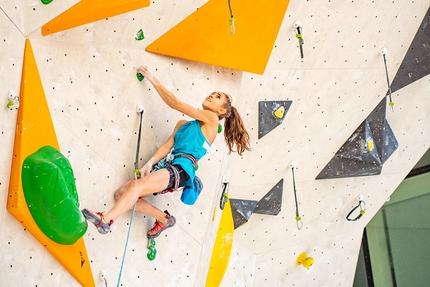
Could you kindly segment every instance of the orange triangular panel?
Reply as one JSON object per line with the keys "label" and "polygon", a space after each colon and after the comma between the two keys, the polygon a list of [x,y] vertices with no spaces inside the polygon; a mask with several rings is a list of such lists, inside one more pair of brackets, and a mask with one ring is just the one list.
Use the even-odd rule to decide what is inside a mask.
{"label": "orange triangular panel", "polygon": [[267,1],[254,0],[240,1],[231,1],[232,9],[235,20],[235,33],[231,35],[229,22],[230,16],[227,0],[211,0],[147,47],[146,51],[175,57],[254,73],[263,74],[270,56],[271,52],[288,5],[289,0]]}
{"label": "orange triangular panel", "polygon": [[93,22],[106,18],[132,11],[137,9],[149,6],[150,4],[149,0],[82,0],[72,7],[49,22],[42,27],[42,35],[47,35]]}
{"label": "orange triangular panel", "polygon": [[27,38],[25,46],[20,94],[20,104],[18,112],[14,146],[12,161],[10,181],[7,204],[7,210],[41,243],[74,277],[84,286],[95,286],[90,264],[83,239],[82,237],[75,243],[71,245],[64,245],[56,243],[47,237],[38,227],[29,211],[24,195],[22,184],[22,166],[25,158],[36,151],[43,146],[49,145],[59,150],[59,146],[42,85],[30,42]]}

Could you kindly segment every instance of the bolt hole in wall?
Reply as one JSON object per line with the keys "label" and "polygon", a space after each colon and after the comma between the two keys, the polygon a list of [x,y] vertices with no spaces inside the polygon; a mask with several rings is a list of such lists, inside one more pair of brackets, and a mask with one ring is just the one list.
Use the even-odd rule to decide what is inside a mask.
{"label": "bolt hole in wall", "polygon": [[430,215],[430,173],[430,148],[414,167],[408,175],[365,228],[354,281],[354,287],[391,286],[429,286],[430,278],[428,263],[430,256],[430,248],[428,242],[430,235],[430,223],[428,219]]}

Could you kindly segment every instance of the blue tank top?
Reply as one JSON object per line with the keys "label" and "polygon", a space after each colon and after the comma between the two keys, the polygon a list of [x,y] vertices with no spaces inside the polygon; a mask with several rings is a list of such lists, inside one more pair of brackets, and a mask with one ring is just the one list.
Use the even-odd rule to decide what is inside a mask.
{"label": "blue tank top", "polygon": [[[188,154],[194,157],[199,160],[207,153],[210,147],[209,143],[206,139],[201,130],[200,124],[198,120],[192,120],[182,125],[174,135],[174,146],[172,154],[174,155],[183,154]],[[184,158],[177,158],[173,160],[172,164],[177,164],[181,166],[190,177],[186,184],[194,180],[195,174],[195,170],[192,163],[190,159]]]}

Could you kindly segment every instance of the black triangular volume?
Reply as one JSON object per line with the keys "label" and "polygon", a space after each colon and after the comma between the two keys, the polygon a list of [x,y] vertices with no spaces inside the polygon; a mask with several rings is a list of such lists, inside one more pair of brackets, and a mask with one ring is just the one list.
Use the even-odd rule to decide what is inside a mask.
{"label": "black triangular volume", "polygon": [[387,160],[398,147],[397,141],[386,119],[386,103],[387,99],[385,96],[377,106],[366,119],[344,144],[330,161],[318,175],[315,179],[324,179],[376,175],[381,173],[383,163]]}
{"label": "black triangular volume", "polygon": [[234,229],[236,229],[247,222],[251,216],[258,202],[256,201],[250,200],[246,200],[234,199],[230,198],[230,200],[232,212],[234,224]]}
{"label": "black triangular volume", "polygon": [[277,215],[281,210],[282,205],[283,183],[283,179],[282,179],[259,201],[258,201],[257,205],[254,210],[254,213],[260,214],[271,215]]}
{"label": "black triangular volume", "polygon": [[380,155],[382,163],[383,165],[398,147],[398,142],[390,126],[386,120],[385,120],[383,132],[383,136],[382,143],[380,151]]}
{"label": "black triangular volume", "polygon": [[397,72],[391,85],[392,93],[426,76],[430,74],[430,8],[429,8],[413,40]]}
{"label": "black triangular volume", "polygon": [[[293,101],[259,101],[259,118],[258,135],[258,139],[260,139],[282,123]],[[276,117],[274,114],[280,107],[284,107],[284,115],[280,118]]]}
{"label": "black triangular volume", "polygon": [[341,178],[348,177],[364,176],[380,174],[382,167],[376,148],[369,148],[368,142],[369,140],[369,136],[365,136],[369,134],[367,119],[360,126],[344,144],[316,178],[317,179]]}
{"label": "black triangular volume", "polygon": [[398,143],[396,138],[386,118],[387,97],[384,98],[366,119],[369,123],[370,129],[373,135],[374,140],[374,144],[378,152],[381,163],[383,165],[386,161],[394,152],[398,147]]}

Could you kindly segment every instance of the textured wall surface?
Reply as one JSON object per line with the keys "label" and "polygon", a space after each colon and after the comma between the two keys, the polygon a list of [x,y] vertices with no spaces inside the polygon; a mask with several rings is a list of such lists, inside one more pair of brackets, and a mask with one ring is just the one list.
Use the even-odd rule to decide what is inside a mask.
{"label": "textured wall surface", "polygon": [[[220,217],[219,200],[223,174],[230,180],[230,197],[258,201],[283,178],[282,208],[278,216],[253,214],[247,223],[235,230],[234,244],[229,266],[221,286],[352,286],[363,228],[429,147],[430,87],[428,75],[394,92],[394,113],[387,107],[386,117],[400,146],[384,164],[380,175],[348,178],[314,180],[339,149],[381,101],[388,91],[381,49],[386,46],[389,79],[393,80],[430,6],[430,0],[362,1],[327,0],[323,1],[290,1],[264,75],[259,75],[148,53],[146,47],[205,3],[205,1],[152,1],[148,7],[44,37],[40,31],[41,26],[78,2],[55,0],[47,6],[38,1],[12,1],[0,0],[0,97],[5,105],[0,110],[0,140],[3,150],[0,154],[0,213],[3,225],[0,229],[0,286],[79,286],[77,282],[5,209],[6,204],[17,111],[6,109],[8,90],[19,93],[25,37],[31,41],[61,150],[73,167],[81,206],[107,212],[114,203],[113,191],[132,177],[139,121],[136,104],[145,106],[140,157],[143,165],[172,131],[176,122],[185,116],[168,108],[148,83],[136,81],[135,70],[141,64],[148,65],[165,86],[183,100],[197,107],[210,92],[220,90],[231,94],[251,136],[252,152],[228,155],[224,140],[219,135],[208,155],[201,160],[198,174],[206,186],[196,205],[189,207],[180,202],[178,194],[169,194],[151,199],[156,206],[176,216],[177,226],[163,233],[157,241],[158,257],[152,262],[146,259],[146,233],[154,221],[140,214],[135,214],[122,279],[122,286],[204,286]],[[96,285],[104,286],[98,275],[102,269],[109,274],[109,287],[117,283],[131,212],[116,221],[108,235],[102,236],[91,225],[84,237]],[[293,101],[282,123],[262,138],[258,139],[258,101]],[[366,203],[366,214],[355,223],[344,220],[361,193]],[[296,226],[292,172],[288,163],[296,161],[295,180],[300,213],[304,225],[300,231]],[[304,55],[302,60],[292,24],[299,19],[303,27]],[[305,250],[316,262],[308,269],[296,265],[296,257]],[[137,42],[134,38],[138,29],[144,29],[145,39]],[[226,0],[226,18],[228,22],[228,9]]]}

